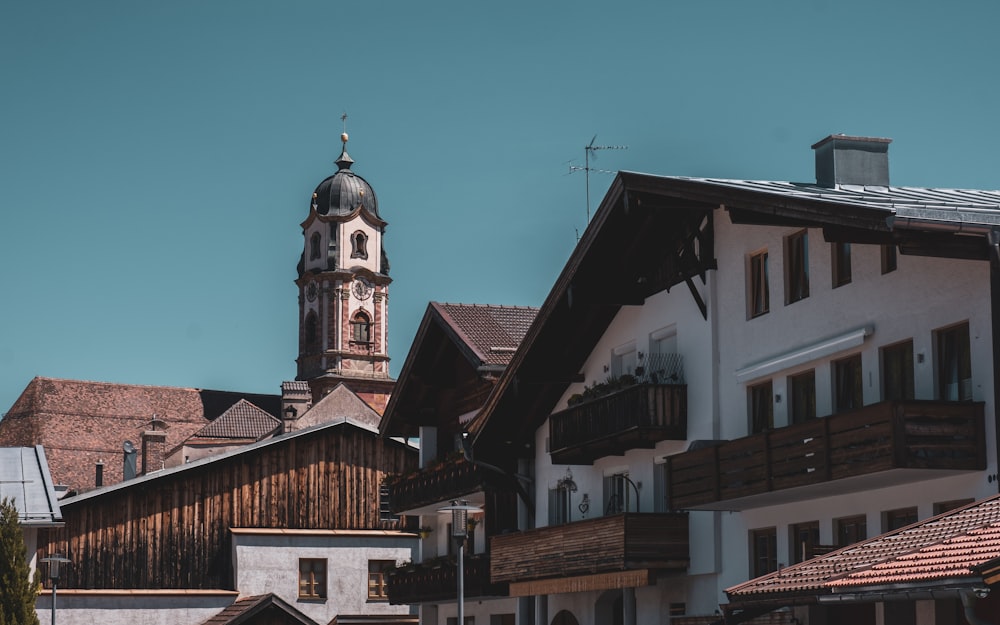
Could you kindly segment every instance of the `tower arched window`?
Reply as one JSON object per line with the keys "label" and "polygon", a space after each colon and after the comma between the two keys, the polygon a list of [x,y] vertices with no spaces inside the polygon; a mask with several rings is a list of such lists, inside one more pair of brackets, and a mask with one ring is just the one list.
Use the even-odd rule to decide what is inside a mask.
{"label": "tower arched window", "polygon": [[363,312],[359,311],[351,318],[351,340],[360,343],[367,343],[371,341],[371,322],[369,316]]}
{"label": "tower arched window", "polygon": [[311,235],[310,242],[310,250],[309,254],[310,260],[316,260],[321,258],[321,236],[319,232],[315,232]]}
{"label": "tower arched window", "polygon": [[315,349],[318,343],[318,322],[316,313],[314,311],[310,311],[306,317],[304,325],[304,341],[306,346],[311,350]]}
{"label": "tower arched window", "polygon": [[362,231],[357,231],[351,235],[352,249],[351,258],[359,258],[366,259],[368,258],[367,247],[368,236]]}

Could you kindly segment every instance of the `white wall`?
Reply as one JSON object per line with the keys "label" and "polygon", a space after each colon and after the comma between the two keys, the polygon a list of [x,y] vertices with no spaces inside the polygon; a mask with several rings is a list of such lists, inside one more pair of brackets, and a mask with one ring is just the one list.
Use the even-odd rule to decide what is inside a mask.
{"label": "white wall", "polygon": [[[397,562],[412,560],[416,554],[417,542],[416,538],[387,534],[380,536],[373,532],[345,533],[285,530],[281,532],[233,533],[234,576],[237,589],[246,596],[272,592],[320,624],[330,622],[337,614],[366,615],[404,615],[417,613],[408,606],[394,606],[385,601],[368,601],[368,560],[389,560]],[[299,558],[327,558],[327,599],[298,599]]]}
{"label": "white wall", "polygon": [[[103,625],[199,625],[229,606],[237,599],[237,593],[228,591],[127,591],[69,590],[57,589],[56,620],[60,625],[92,625],[96,623]],[[36,600],[36,609],[41,623],[51,623],[51,591],[45,591]]]}

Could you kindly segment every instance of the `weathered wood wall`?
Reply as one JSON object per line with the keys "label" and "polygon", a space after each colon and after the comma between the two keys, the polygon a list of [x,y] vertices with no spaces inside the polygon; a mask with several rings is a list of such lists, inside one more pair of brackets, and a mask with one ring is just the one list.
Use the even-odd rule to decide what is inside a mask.
{"label": "weathered wood wall", "polygon": [[382,522],[379,517],[379,487],[385,474],[413,471],[417,464],[416,452],[397,443],[351,425],[344,424],[306,433],[210,463],[156,477],[66,504],[61,507],[66,526],[50,531],[40,542],[39,554],[67,553],[73,564],[60,582],[60,588],[169,588],[232,589],[230,527],[309,529],[398,529],[398,522]]}

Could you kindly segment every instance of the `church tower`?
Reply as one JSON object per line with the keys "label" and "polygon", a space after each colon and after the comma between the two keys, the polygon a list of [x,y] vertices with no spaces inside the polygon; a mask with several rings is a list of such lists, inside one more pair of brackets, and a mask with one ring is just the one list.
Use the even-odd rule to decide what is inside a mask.
{"label": "church tower", "polygon": [[341,137],[343,148],[337,161],[338,171],[320,183],[311,197],[308,218],[301,224],[303,235],[303,253],[298,265],[299,315],[299,343],[296,380],[308,382],[312,403],[316,402],[342,382],[381,415],[395,382],[389,375],[387,345],[389,264],[382,244],[387,222],[380,217],[376,195],[369,183],[350,169],[354,162],[346,151],[348,136],[346,132]]}

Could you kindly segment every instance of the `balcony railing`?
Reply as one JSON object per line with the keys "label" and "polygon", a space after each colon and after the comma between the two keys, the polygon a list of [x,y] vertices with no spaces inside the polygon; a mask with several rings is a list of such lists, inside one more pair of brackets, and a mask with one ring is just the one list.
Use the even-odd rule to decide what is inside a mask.
{"label": "balcony railing", "polygon": [[[425,563],[403,566],[389,571],[387,578],[387,593],[391,604],[416,604],[424,602],[455,601],[457,594],[457,566],[455,557],[437,558]],[[490,556],[485,554],[464,557],[464,594],[466,598],[478,598],[507,596],[509,585],[501,583],[496,584],[490,583]]]}
{"label": "balcony railing", "polygon": [[517,582],[644,569],[684,571],[689,564],[688,517],[683,513],[623,513],[615,515],[495,536],[491,539],[490,550],[492,561],[491,576],[492,582]]}
{"label": "balcony railing", "polygon": [[[870,486],[888,485],[921,478],[911,473],[901,473],[895,469],[915,469],[968,471],[985,469],[986,459],[984,407],[982,402],[893,401],[874,404],[852,412],[834,415],[671,456],[667,460],[669,490],[668,505],[671,509],[721,508],[716,504],[729,501],[727,508],[755,507],[753,498],[763,494],[833,482],[845,478],[871,476]],[[817,496],[806,488],[798,499]]]}
{"label": "balcony railing", "polygon": [[683,384],[663,384],[641,383],[613,393],[575,405],[551,415],[549,420],[550,428],[549,438],[551,459],[554,464],[589,464],[602,456],[619,455],[633,448],[651,448],[658,442],[664,440],[685,440],[687,427],[687,387]]}
{"label": "balcony railing", "polygon": [[413,474],[398,477],[388,482],[390,510],[394,513],[400,513],[459,497],[480,490],[492,478],[496,476],[462,458],[457,458],[425,468]]}

